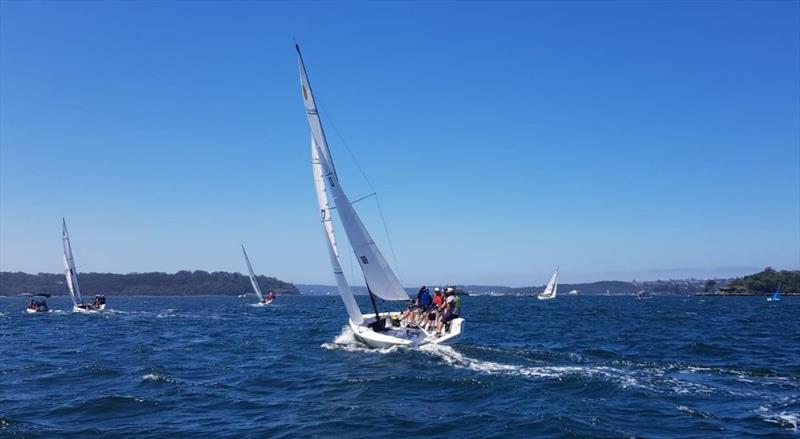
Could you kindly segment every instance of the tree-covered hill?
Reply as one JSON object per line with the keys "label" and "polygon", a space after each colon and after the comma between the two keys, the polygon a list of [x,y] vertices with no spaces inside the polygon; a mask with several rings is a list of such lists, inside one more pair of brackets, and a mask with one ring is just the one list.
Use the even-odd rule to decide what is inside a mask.
{"label": "tree-covered hill", "polygon": [[[118,295],[235,295],[253,291],[248,277],[238,273],[223,272],[189,271],[184,270],[173,274],[158,272],[118,274],[108,273],[80,273],[79,278],[82,293],[87,296],[95,294]],[[69,294],[63,274],[42,273],[30,274],[19,272],[0,272],[0,295],[12,296],[24,293],[47,293],[55,295],[64,295]],[[280,294],[299,294],[297,288],[292,284],[281,281],[273,277],[257,276],[262,292],[274,291]]]}
{"label": "tree-covered hill", "polygon": [[735,280],[726,288],[721,288],[717,294],[771,294],[780,286],[783,293],[789,295],[800,295],[800,270],[784,270],[778,271],[768,267],[761,272],[739,278]]}

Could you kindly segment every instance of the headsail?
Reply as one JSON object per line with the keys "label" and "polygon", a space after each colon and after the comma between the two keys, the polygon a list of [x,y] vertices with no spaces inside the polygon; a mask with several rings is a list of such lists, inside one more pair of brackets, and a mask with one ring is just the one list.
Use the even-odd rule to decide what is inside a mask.
{"label": "headsail", "polygon": [[339,291],[351,321],[356,324],[361,324],[363,321],[363,317],[356,301],[344,275],[340,264],[332,220],[331,212],[324,184],[322,166],[319,157],[318,149],[312,136],[311,143],[312,169],[314,180],[316,194],[320,211],[321,220],[325,232],[330,261],[336,280]]}
{"label": "headsail", "polygon": [[242,249],[246,262],[249,274],[250,281],[254,291],[259,298],[262,302],[264,299],[257,281],[257,279],[250,262],[247,254],[242,243]]}
{"label": "headsail", "polygon": [[62,217],[62,237],[64,253],[65,273],[67,285],[74,305],[77,305],[83,302],[80,292],[80,288],[78,282],[78,274],[76,269],[66,224],[64,219]]}
{"label": "headsail", "polygon": [[544,291],[539,295],[542,297],[555,297],[557,292],[557,281],[558,273],[559,269],[557,268],[553,274]]}
{"label": "headsail", "polygon": [[325,187],[333,196],[334,202],[346,234],[364,275],[368,287],[373,294],[386,300],[408,300],[409,296],[400,283],[396,275],[388,264],[352,206],[339,183],[338,179],[318,113],[316,105],[300,52],[297,45],[298,59],[304,104],[313,139],[312,145],[316,146],[317,156],[322,172]]}

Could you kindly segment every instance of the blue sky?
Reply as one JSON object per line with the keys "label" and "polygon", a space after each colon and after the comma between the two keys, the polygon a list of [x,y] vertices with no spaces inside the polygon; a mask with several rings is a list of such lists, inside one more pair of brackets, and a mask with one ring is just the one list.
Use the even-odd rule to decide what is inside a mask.
{"label": "blue sky", "polygon": [[[562,281],[733,275],[771,267],[800,268],[800,7],[797,2],[340,3],[198,2],[0,2],[0,270],[61,271],[60,220],[64,215],[70,227],[79,271],[246,270],[238,245],[245,243],[256,271],[294,282],[333,283],[317,214],[309,163],[309,133],[299,92],[293,37],[300,41],[343,185],[353,199],[371,192],[345,146],[350,148],[379,194],[403,282],[410,286],[422,283],[543,284],[556,265],[562,266]],[[356,205],[389,260],[393,261],[374,198]],[[342,263],[349,275],[355,265],[348,252]]]}

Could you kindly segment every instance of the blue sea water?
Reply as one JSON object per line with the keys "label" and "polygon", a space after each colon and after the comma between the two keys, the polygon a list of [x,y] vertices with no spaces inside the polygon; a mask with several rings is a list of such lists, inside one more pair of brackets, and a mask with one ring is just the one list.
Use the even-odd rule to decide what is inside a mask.
{"label": "blue sea water", "polygon": [[[464,297],[465,335],[454,345],[405,349],[369,350],[357,344],[344,326],[345,313],[338,296],[297,297],[281,296],[270,307],[251,307],[252,298],[219,297],[109,298],[110,313],[82,316],[61,310],[38,316],[24,314],[24,298],[0,298],[0,437],[447,437],[474,438],[581,437],[800,437],[800,298],[787,297],[780,303],[768,303],[761,297],[658,297],[647,301],[623,297],[561,297],[547,302],[528,297]],[[67,298],[52,298],[51,308],[68,310]]]}

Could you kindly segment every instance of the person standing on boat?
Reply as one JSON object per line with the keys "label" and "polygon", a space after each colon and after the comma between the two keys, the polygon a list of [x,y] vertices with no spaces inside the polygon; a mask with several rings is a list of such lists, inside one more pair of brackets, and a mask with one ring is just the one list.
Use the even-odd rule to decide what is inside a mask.
{"label": "person standing on boat", "polygon": [[441,335],[445,326],[448,323],[456,317],[456,298],[453,289],[448,289],[446,293],[446,297],[441,315],[437,325],[437,335]]}
{"label": "person standing on boat", "polygon": [[425,314],[432,305],[432,300],[429,289],[423,285],[420,289],[417,295],[416,299],[416,303],[417,307],[414,313],[412,320],[418,324],[419,317]]}

